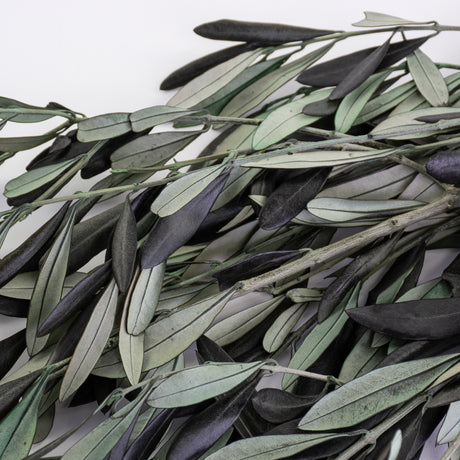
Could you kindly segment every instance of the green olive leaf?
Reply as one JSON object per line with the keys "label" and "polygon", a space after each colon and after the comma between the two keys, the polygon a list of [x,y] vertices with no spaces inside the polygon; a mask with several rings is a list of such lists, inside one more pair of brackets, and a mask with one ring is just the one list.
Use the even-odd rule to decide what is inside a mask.
{"label": "green olive leaf", "polygon": [[80,340],[77,345],[62,381],[59,398],[62,402],[70,396],[78,389],[88,376],[102,353],[109,337],[114,323],[118,298],[118,287],[113,279],[106,288],[103,294],[96,305]]}
{"label": "green olive leaf", "polygon": [[364,420],[381,411],[405,401],[425,390],[434,380],[459,360],[459,354],[453,354],[405,362],[380,368],[351,381],[325,396],[313,406],[300,422],[298,426],[301,430],[317,431],[328,430],[352,426]]}
{"label": "green olive leaf", "polygon": [[258,371],[263,364],[261,361],[249,363],[214,363],[204,364],[194,367],[184,369],[168,377],[155,388],[149,397],[147,401],[150,406],[160,408],[171,408],[191,405],[222,394],[232,389],[244,381]]}
{"label": "green olive leaf", "polygon": [[83,120],[78,123],[77,139],[81,142],[89,142],[108,139],[127,133],[132,130],[129,118],[130,114],[122,112],[124,113],[113,113],[100,115]]}
{"label": "green olive leaf", "polygon": [[53,133],[48,133],[50,134],[46,134],[35,136],[18,137],[0,138],[0,152],[17,152],[34,148],[55,138],[57,134]]}
{"label": "green olive leaf", "polygon": [[429,57],[419,49],[407,57],[407,62],[409,70],[419,91],[432,106],[440,106],[445,105],[448,101],[449,93],[445,80],[437,67]]}
{"label": "green olive leaf", "polygon": [[443,444],[453,442],[460,432],[460,419],[459,415],[460,407],[460,400],[455,402],[451,403],[448,410],[445,418],[438,433],[437,440],[437,444]]}
{"label": "green olive leaf", "polygon": [[129,119],[133,132],[140,132],[158,125],[174,121],[183,117],[192,115],[198,112],[178,107],[172,107],[168,105],[158,105],[135,111],[129,115]]}
{"label": "green olive leaf", "polygon": [[425,24],[428,22],[417,22],[410,20],[408,20],[394,16],[376,12],[364,11],[365,19],[358,22],[352,24],[353,26],[360,27],[382,27],[393,26],[406,25]]}

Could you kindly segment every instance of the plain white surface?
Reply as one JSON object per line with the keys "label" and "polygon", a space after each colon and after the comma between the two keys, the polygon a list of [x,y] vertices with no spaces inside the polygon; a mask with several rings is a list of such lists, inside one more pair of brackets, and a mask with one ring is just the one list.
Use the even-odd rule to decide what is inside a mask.
{"label": "plain white surface", "polygon": [[[90,116],[109,112],[130,111],[166,102],[172,93],[159,91],[159,84],[170,72],[196,58],[229,45],[228,43],[208,40],[193,34],[193,28],[201,23],[224,18],[289,24],[310,27],[343,30],[352,30],[351,23],[362,19],[364,10],[377,11],[419,21],[437,20],[441,24],[460,25],[460,3],[449,0],[417,1],[332,0],[320,2],[302,0],[266,1],[234,0],[227,2],[212,0],[180,0],[165,2],[154,0],[90,0],[69,1],[47,0],[17,0],[2,4],[2,62],[1,95],[44,107],[49,101],[55,101]],[[459,62],[458,37],[454,32],[445,32],[423,45],[423,50],[438,62]],[[0,191],[11,178],[24,172],[24,167],[38,150],[22,152],[7,162],[8,168],[0,167]],[[357,37],[342,44],[327,57],[381,43],[387,37],[380,34],[372,37]],[[38,223],[46,213],[52,212],[51,207],[19,226],[8,239],[0,255],[14,248],[30,230],[30,223]],[[35,134],[44,130],[43,126],[18,125],[1,132],[1,136]],[[2,317],[2,336],[8,335],[20,328],[24,321]],[[53,432],[63,432],[65,420],[61,420]],[[435,459],[439,454],[427,453],[425,459]],[[6,202],[0,198],[0,210],[6,209]]]}

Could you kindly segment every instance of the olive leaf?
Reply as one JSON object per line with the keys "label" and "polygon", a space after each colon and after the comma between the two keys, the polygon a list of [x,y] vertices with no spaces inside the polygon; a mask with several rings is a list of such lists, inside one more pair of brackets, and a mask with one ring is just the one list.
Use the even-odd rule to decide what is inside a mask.
{"label": "olive leaf", "polygon": [[162,263],[153,268],[141,270],[136,280],[132,292],[128,298],[128,308],[126,322],[126,330],[129,334],[138,335],[144,331],[150,323],[153,317],[160,298],[161,287],[163,282],[166,264]]}
{"label": "olive leaf", "polygon": [[111,164],[113,169],[129,169],[146,168],[166,163],[170,159],[177,153],[198,137],[202,131],[193,131],[173,132],[163,132],[142,136],[120,147],[111,154]]}
{"label": "olive leaf", "polygon": [[77,139],[81,142],[90,142],[108,139],[125,134],[131,131],[131,126],[128,113],[113,113],[101,115],[85,119],[79,122],[78,125]]}
{"label": "olive leaf", "polygon": [[31,170],[9,181],[5,186],[4,195],[9,198],[14,198],[28,193],[50,183],[60,176],[65,172],[75,163],[76,159],[71,159],[60,163],[48,166],[45,166]]}
{"label": "olive leaf", "polygon": [[95,307],[93,312],[73,355],[62,381],[59,397],[61,401],[65,400],[76,391],[88,376],[102,353],[109,337],[114,323],[115,316],[118,297],[118,287],[113,279],[106,288]]}
{"label": "olive leaf", "polygon": [[213,39],[222,40],[254,42],[266,45],[269,44],[280,44],[293,41],[305,41],[320,36],[334,33],[334,31],[299,27],[281,24],[251,22],[222,19],[220,20],[206,23],[196,27],[193,32],[204,37]]}
{"label": "olive leaf", "polygon": [[174,358],[187,348],[207,330],[216,316],[224,307],[233,294],[233,290],[227,290],[217,295],[200,301],[181,310],[178,310],[164,317],[159,319],[147,328],[145,332],[144,345],[144,369],[151,369],[160,366]]}
{"label": "olive leaf", "polygon": [[423,391],[440,375],[455,363],[458,359],[458,354],[423,359],[387,366],[373,371],[349,382],[328,394],[315,404],[299,423],[299,428],[303,430],[314,431],[330,430],[352,426],[383,410],[396,405],[407,400]]}
{"label": "olive leaf", "polygon": [[279,296],[267,301],[248,307],[241,311],[233,314],[216,323],[206,332],[206,336],[219,345],[224,346],[235,341],[245,335],[257,325],[269,316],[280,304],[284,300],[284,296]]}
{"label": "olive leaf", "polygon": [[24,457],[28,454],[32,444],[36,428],[39,405],[44,392],[46,383],[49,377],[50,370],[46,370],[42,375],[18,404],[2,421],[0,425],[0,454],[2,459],[11,460]]}
{"label": "olive leaf", "polygon": [[240,54],[211,68],[205,72],[197,76],[178,91],[168,102],[169,106],[188,108],[194,107],[218,91],[231,81],[255,60],[263,52],[259,49],[247,51]]}
{"label": "olive leaf", "polygon": [[196,113],[195,111],[182,108],[165,105],[158,105],[139,110],[134,112],[129,115],[129,119],[133,131],[137,133],[154,127],[158,125],[174,121],[185,116],[188,116]]}
{"label": "olive leaf", "polygon": [[[53,111],[52,109],[39,107],[27,104],[20,101],[4,97],[0,97],[0,119],[11,121],[15,123],[33,123],[43,121],[62,114],[61,112],[57,110]],[[53,114],[49,112],[55,112]]]}
{"label": "olive leaf", "polygon": [[254,362],[252,363],[211,363],[184,369],[168,377],[157,386],[150,395],[147,401],[152,407],[162,408],[188,406],[222,394],[234,388],[258,371],[264,362]]}
{"label": "olive leaf", "polygon": [[7,316],[20,317],[26,318],[28,313],[29,307],[29,301],[24,299],[18,299],[4,296],[0,295],[0,314]]}
{"label": "olive leaf", "polygon": [[[321,355],[333,341],[344,326],[348,318],[345,310],[356,308],[360,287],[359,285],[348,292],[342,301],[331,315],[320,324],[317,324],[307,335],[290,360],[288,367],[301,370],[307,370]],[[284,390],[289,390],[295,384],[298,376],[290,374],[285,374],[283,378],[282,386]]]}
{"label": "olive leaf", "polygon": [[353,26],[360,27],[381,27],[405,25],[427,24],[423,22],[416,22],[411,20],[407,20],[402,18],[377,12],[365,11],[364,14],[366,18],[358,22],[352,24]]}
{"label": "olive leaf", "polygon": [[14,137],[0,138],[0,152],[17,152],[34,148],[49,141],[53,139],[57,135],[54,133],[45,134],[36,136],[20,137]]}
{"label": "olive leaf", "polygon": [[443,444],[453,442],[460,432],[460,428],[459,411],[460,402],[459,401],[451,403],[447,412],[446,417],[439,431],[437,438],[437,444]]}
{"label": "olive leaf", "polygon": [[294,77],[304,69],[311,65],[327,53],[333,45],[328,44],[310,53],[305,56],[284,65],[265,76],[259,79],[237,94],[223,109],[220,114],[223,116],[241,116],[257,106],[270,95]]}
{"label": "olive leaf", "polygon": [[45,347],[49,337],[38,337],[37,333],[38,329],[42,322],[50,313],[54,309],[61,299],[67,265],[70,249],[72,230],[74,224],[75,208],[74,208],[65,225],[57,236],[47,255],[39,272],[30,303],[27,320],[26,333],[26,339],[28,352],[30,356],[35,355]]}
{"label": "olive leaf", "polygon": [[425,53],[418,49],[407,57],[407,62],[409,70],[417,87],[420,92],[428,101],[433,106],[441,106],[446,104],[448,100],[449,94],[445,81],[437,67]]}
{"label": "olive leaf", "polygon": [[301,128],[309,125],[317,121],[320,117],[307,116],[302,113],[302,108],[306,105],[317,101],[326,99],[330,94],[332,90],[318,91],[289,103],[285,104],[278,108],[272,111],[258,127],[255,131],[252,145],[255,150],[260,150],[278,142],[289,135]]}
{"label": "olive leaf", "polygon": [[23,352],[26,346],[25,337],[25,329],[18,330],[19,331],[0,341],[0,352],[2,357],[2,361],[0,364],[0,379],[3,378],[6,373],[8,373],[11,368]]}

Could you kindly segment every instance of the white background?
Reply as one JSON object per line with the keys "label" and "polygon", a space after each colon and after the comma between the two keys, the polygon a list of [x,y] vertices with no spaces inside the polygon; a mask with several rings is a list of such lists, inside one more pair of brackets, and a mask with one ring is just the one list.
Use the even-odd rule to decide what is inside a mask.
{"label": "white background", "polygon": [[[55,101],[90,116],[108,112],[131,111],[152,105],[166,103],[171,93],[160,92],[159,85],[170,72],[192,60],[228,45],[228,43],[208,40],[193,34],[193,28],[202,23],[223,18],[280,23],[325,29],[351,30],[351,23],[362,19],[364,10],[377,11],[419,21],[437,20],[441,24],[460,25],[460,3],[451,0],[423,1],[328,0],[324,1],[290,0],[265,1],[233,0],[229,1],[203,0],[148,1],[92,0],[67,1],[49,0],[16,0],[2,3],[1,90],[0,95],[43,107],[50,101]],[[445,32],[423,45],[423,50],[438,62],[460,62],[458,32]],[[22,173],[35,151],[20,153],[0,168],[0,191],[8,180]],[[383,42],[388,37],[378,35],[371,38],[359,37],[340,45],[333,53],[347,52]],[[27,225],[22,225],[9,237],[0,255],[14,248],[28,230]],[[35,134],[33,126],[18,125],[11,129],[2,131],[1,136]],[[4,319],[2,337],[22,327],[17,320]],[[4,200],[0,198],[0,210],[7,208]],[[432,453],[424,458],[434,458]]]}

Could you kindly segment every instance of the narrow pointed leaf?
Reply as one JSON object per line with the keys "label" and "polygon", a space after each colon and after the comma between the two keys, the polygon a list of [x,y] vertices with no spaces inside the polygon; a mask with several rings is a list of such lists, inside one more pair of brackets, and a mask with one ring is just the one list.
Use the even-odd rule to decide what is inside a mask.
{"label": "narrow pointed leaf", "polygon": [[456,401],[450,405],[444,421],[439,431],[437,438],[437,444],[443,444],[453,442],[460,432],[460,401]]}
{"label": "narrow pointed leaf", "polygon": [[43,321],[57,305],[61,299],[65,276],[66,274],[72,234],[72,230],[74,223],[74,213],[73,211],[66,224],[56,238],[48,253],[39,273],[32,296],[29,309],[27,321],[26,334],[27,347],[30,357],[43,349],[47,343],[48,337],[38,337],[37,332],[40,325]]}
{"label": "narrow pointed leaf", "polygon": [[218,91],[231,81],[255,60],[260,54],[260,50],[256,50],[251,51],[247,51],[211,68],[202,74],[193,79],[178,91],[168,102],[169,106],[188,108],[195,106]]}
{"label": "narrow pointed leaf", "polygon": [[44,135],[21,137],[14,137],[0,138],[0,152],[17,152],[34,148],[49,141],[53,139],[57,135],[54,133],[44,134]]}
{"label": "narrow pointed leaf", "polygon": [[256,107],[269,96],[286,83],[292,79],[300,72],[315,62],[327,53],[333,45],[329,44],[321,48],[312,52],[309,54],[290,63],[284,65],[258,80],[237,94],[223,109],[220,114],[223,116],[241,116]]}
{"label": "narrow pointed leaf", "polygon": [[111,245],[112,251],[112,267],[114,276],[120,292],[122,293],[126,292],[133,276],[136,258],[137,246],[137,236],[136,219],[128,197],[126,198],[122,213],[115,227]]}
{"label": "narrow pointed leaf", "polygon": [[46,371],[38,380],[28,393],[24,396],[20,402],[3,420],[0,425],[0,455],[3,460],[14,460],[25,457],[28,453],[32,444],[36,427],[39,406],[50,371]]}
{"label": "narrow pointed leaf", "polygon": [[233,291],[225,291],[217,295],[198,302],[181,310],[176,311],[165,317],[160,319],[147,328],[145,332],[144,347],[144,368],[154,368],[162,365],[174,358],[187,348],[207,330],[216,316],[224,307],[233,294]]}
{"label": "narrow pointed leaf", "polygon": [[333,91],[329,97],[330,100],[336,100],[342,98],[356,88],[374,73],[383,60],[389,48],[390,42],[389,38],[385,43],[378,47],[367,56],[352,70],[344,77]]}
{"label": "narrow pointed leaf", "polygon": [[171,131],[151,134],[140,137],[122,146],[113,152],[110,158],[111,160],[112,169],[128,169],[147,168],[166,163],[171,158],[199,136],[202,131]]}
{"label": "narrow pointed leaf", "polygon": [[92,314],[89,322],[77,346],[63,378],[60,393],[60,401],[65,400],[75,392],[86,379],[102,353],[109,337],[114,323],[115,316],[118,297],[118,287],[113,279],[105,290],[94,310]]}
{"label": "narrow pointed leaf", "polygon": [[166,105],[157,105],[136,111],[130,114],[129,118],[133,132],[140,132],[158,125],[171,122],[185,116],[195,113],[196,112],[178,107],[173,107]]}
{"label": "narrow pointed leaf", "polygon": [[206,337],[214,341],[220,346],[224,346],[234,342],[245,335],[269,316],[280,304],[284,299],[283,295],[255,305],[254,305],[227,317],[213,325],[206,333]]}
{"label": "narrow pointed leaf", "polygon": [[234,442],[208,457],[208,460],[226,460],[231,458],[233,460],[244,460],[248,459],[255,460],[273,460],[293,455],[321,443],[326,442],[338,437],[348,436],[347,434],[323,433],[317,434],[304,434],[274,435],[258,436]]}
{"label": "narrow pointed leaf", "polygon": [[444,105],[448,102],[449,92],[443,77],[439,70],[429,57],[420,50],[417,50],[407,57],[408,68],[420,93],[425,97],[432,106],[440,106]]}
{"label": "narrow pointed leaf", "polygon": [[349,312],[349,317],[371,329],[399,339],[422,340],[434,340],[443,339],[457,335],[460,329],[460,312],[458,306],[458,301],[455,297],[448,299],[424,299],[387,305],[366,306]]}
{"label": "narrow pointed leaf", "polygon": [[[344,310],[356,307],[359,291],[359,286],[348,293],[341,303],[331,315],[324,321],[320,324],[317,324],[308,334],[291,359],[289,363],[288,367],[301,370],[306,370],[317,360],[333,341],[344,326],[348,317]],[[294,385],[298,377],[290,374],[286,374],[283,378],[283,389],[288,390]]]}
{"label": "narrow pointed leaf", "polygon": [[323,100],[331,94],[331,89],[324,91],[318,91],[289,103],[285,104],[271,112],[267,117],[257,128],[254,134],[253,141],[253,149],[260,150],[278,142],[289,135],[301,128],[310,125],[320,118],[309,116],[303,114],[302,110],[305,105],[310,104],[319,100]]}
{"label": "narrow pointed leaf", "polygon": [[148,399],[148,404],[153,407],[162,408],[178,407],[191,405],[219,395],[231,390],[258,371],[263,364],[262,362],[257,362],[253,363],[212,363],[184,369],[168,377],[155,388]]}
{"label": "narrow pointed leaf", "polygon": [[241,54],[254,48],[253,44],[243,44],[222,49],[199,58],[179,68],[166,77],[162,82],[160,88],[162,90],[170,90],[184,85],[193,79],[210,69]]}
{"label": "narrow pointed leaf", "polygon": [[43,186],[55,180],[65,172],[71,165],[75,163],[75,158],[67,161],[53,165],[40,167],[27,172],[8,182],[5,187],[4,195],[8,198],[14,198],[26,194]]}
{"label": "narrow pointed leaf", "polygon": [[381,13],[369,11],[364,11],[365,19],[358,22],[352,24],[353,26],[360,27],[385,27],[390,26],[403,25],[424,24],[424,23],[408,20],[398,17]]}
{"label": "narrow pointed leaf", "polygon": [[218,166],[211,166],[189,174],[173,182],[166,187],[152,204],[151,211],[161,217],[166,217],[175,213],[196,197],[223,173],[223,166]]}
{"label": "narrow pointed leaf", "polygon": [[1,358],[0,367],[0,380],[8,372],[20,356],[24,350],[26,346],[25,339],[25,328],[19,331],[0,341],[0,354]]}
{"label": "narrow pointed leaf", "polygon": [[373,371],[346,384],[325,396],[312,407],[299,424],[299,429],[316,431],[336,429],[354,425],[384,410],[407,400],[423,391],[440,375],[455,363],[458,359],[458,354],[411,361],[381,368]]}
{"label": "narrow pointed leaf", "polygon": [[0,295],[0,314],[3,315],[17,317],[21,317],[26,318],[28,313],[29,307],[30,304],[28,300],[22,299],[18,299]]}
{"label": "narrow pointed leaf", "polygon": [[77,139],[81,142],[89,142],[107,139],[122,135],[131,131],[131,125],[129,121],[129,113],[110,113],[89,118],[79,122],[78,125]]}
{"label": "narrow pointed leaf", "polygon": [[324,184],[330,172],[330,168],[321,168],[319,169],[311,169],[291,179],[284,182],[269,195],[259,215],[259,221],[260,227],[266,230],[270,230],[278,228],[287,223],[304,209],[309,201],[313,199],[320,191]]}
{"label": "narrow pointed leaf", "polygon": [[143,269],[155,267],[166,259],[193,236],[209,212],[217,197],[221,191],[228,177],[228,174],[222,174],[216,178],[203,190],[191,200],[176,212],[164,218],[159,218],[146,239],[143,246],[141,258],[141,266]]}
{"label": "narrow pointed leaf", "polygon": [[142,333],[150,323],[153,317],[158,304],[165,271],[165,264],[163,263],[152,268],[142,270],[137,279],[132,293],[129,299],[129,305],[126,324],[126,329],[129,334],[137,335]]}
{"label": "narrow pointed leaf", "polygon": [[207,23],[195,27],[194,32],[204,37],[219,40],[255,42],[266,45],[269,44],[280,44],[293,41],[302,41],[309,40],[316,37],[333,33],[335,32],[331,30],[312,29],[281,24],[240,21],[224,19]]}

